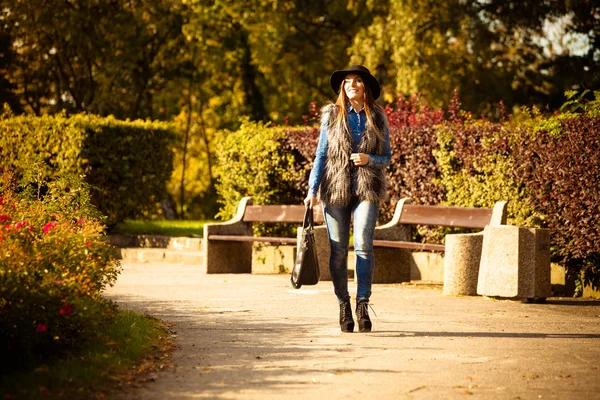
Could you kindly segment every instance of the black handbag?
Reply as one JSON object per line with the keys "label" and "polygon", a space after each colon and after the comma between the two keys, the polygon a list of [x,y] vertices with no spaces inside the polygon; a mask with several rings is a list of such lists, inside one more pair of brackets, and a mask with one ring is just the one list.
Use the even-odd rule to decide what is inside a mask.
{"label": "black handbag", "polygon": [[298,248],[296,259],[291,275],[291,283],[294,288],[298,289],[303,285],[315,285],[318,283],[320,276],[318,261],[315,249],[313,210],[312,208],[306,208],[303,225],[301,242]]}

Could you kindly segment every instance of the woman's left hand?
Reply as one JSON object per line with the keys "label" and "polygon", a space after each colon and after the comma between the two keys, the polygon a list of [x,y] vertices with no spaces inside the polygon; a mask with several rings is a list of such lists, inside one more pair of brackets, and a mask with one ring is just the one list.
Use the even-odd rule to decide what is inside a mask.
{"label": "woman's left hand", "polygon": [[364,153],[352,153],[349,160],[353,161],[355,166],[363,166],[368,164],[369,160],[369,155]]}

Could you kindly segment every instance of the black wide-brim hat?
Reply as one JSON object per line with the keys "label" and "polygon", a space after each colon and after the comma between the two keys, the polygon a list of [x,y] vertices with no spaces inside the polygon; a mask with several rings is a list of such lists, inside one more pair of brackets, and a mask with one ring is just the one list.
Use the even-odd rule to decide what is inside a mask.
{"label": "black wide-brim hat", "polygon": [[374,100],[378,99],[381,93],[381,88],[379,83],[377,80],[370,72],[367,68],[361,65],[353,65],[344,70],[338,70],[333,72],[330,78],[330,83],[333,90],[337,95],[339,92],[341,83],[348,74],[355,74],[360,76],[363,78],[363,82],[367,84],[371,91]]}

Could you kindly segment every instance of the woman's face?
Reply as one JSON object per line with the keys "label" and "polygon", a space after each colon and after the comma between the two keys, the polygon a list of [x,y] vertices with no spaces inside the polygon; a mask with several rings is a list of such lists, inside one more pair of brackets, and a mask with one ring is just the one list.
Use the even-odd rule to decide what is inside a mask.
{"label": "woman's face", "polygon": [[344,88],[347,98],[351,100],[355,100],[364,99],[364,84],[362,79],[359,75],[353,74],[348,74],[344,79]]}

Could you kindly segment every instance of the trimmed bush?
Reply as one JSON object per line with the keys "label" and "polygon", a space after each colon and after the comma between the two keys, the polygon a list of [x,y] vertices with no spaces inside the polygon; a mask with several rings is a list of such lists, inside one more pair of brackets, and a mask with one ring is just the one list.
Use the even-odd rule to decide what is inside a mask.
{"label": "trimmed bush", "polygon": [[515,178],[512,154],[514,143],[520,141],[527,132],[518,122],[508,121],[498,123],[482,120],[475,120],[469,117],[464,120],[448,122],[437,127],[437,139],[439,146],[435,153],[437,162],[442,172],[439,181],[446,191],[446,199],[443,204],[466,207],[493,207],[496,201],[508,200],[508,224],[525,226],[540,226],[540,216],[527,201],[527,191]]}
{"label": "trimmed bush", "polygon": [[56,179],[48,184],[46,195],[42,198],[31,194],[39,193],[36,185],[23,185],[18,191],[14,181],[5,174],[0,184],[0,348],[0,369],[19,367],[42,359],[46,356],[59,354],[75,346],[79,340],[110,316],[111,305],[101,298],[101,291],[108,285],[113,284],[120,269],[116,249],[109,245],[102,233],[104,229],[98,217],[98,213],[90,203],[87,188],[77,177]]}
{"label": "trimmed bush", "polygon": [[[578,109],[580,115],[568,112],[546,119],[540,119],[534,131],[515,147],[515,158],[517,166],[517,176],[530,193],[529,200],[533,207],[544,215],[543,224],[552,230],[552,252],[556,260],[567,267],[570,274],[580,275],[584,279],[579,288],[583,285],[600,290],[600,232],[597,225],[600,220],[600,134],[600,93],[597,92],[595,100]],[[573,101],[566,104],[573,105]]]}
{"label": "trimmed bush", "polygon": [[173,160],[170,145],[173,135],[172,126],[166,123],[143,121],[119,121],[112,117],[102,118],[97,116],[80,114],[68,117],[63,114],[39,117],[31,115],[14,116],[5,112],[0,119],[0,170],[11,171],[21,174],[36,162],[41,180],[52,180],[56,177],[66,174],[84,175],[91,188],[92,202],[102,214],[107,216],[109,226],[126,218],[147,217],[157,212],[159,203],[166,195],[166,183],[171,177]]}
{"label": "trimmed bush", "polygon": [[[508,200],[508,219],[511,224],[552,228],[552,253],[554,260],[567,267],[570,274],[583,275],[585,286],[600,287],[600,237],[597,227],[600,210],[600,93],[595,100],[586,102],[582,94],[577,100],[574,93],[567,93],[568,100],[560,114],[543,118],[537,111],[522,110],[517,117],[506,117],[501,103],[499,109],[500,121],[494,122],[475,118],[460,110],[460,104],[455,96],[446,115],[440,110],[434,110],[421,103],[418,97],[400,98],[394,108],[387,106],[386,111],[389,120],[392,160],[387,172],[391,200],[381,206],[380,222],[390,221],[397,199],[409,196],[416,204],[437,204],[468,207],[492,207],[497,200]],[[238,175],[251,183],[256,197],[262,196],[261,204],[278,203],[291,199],[299,202],[308,190],[308,178],[319,137],[318,120],[312,115],[313,126],[287,127],[285,139],[280,137],[281,128],[272,129],[261,125],[261,137],[277,136],[278,145],[271,148],[259,145],[260,152],[278,151],[276,159],[290,160],[282,164],[289,174],[279,173],[268,184],[258,185],[259,170],[238,168]],[[443,231],[419,228],[415,237],[424,236],[430,241]],[[248,157],[241,158],[236,159],[242,163],[252,163]],[[236,202],[242,196],[237,191]],[[289,189],[293,182],[295,190]]]}
{"label": "trimmed bush", "polygon": [[228,219],[234,216],[239,202],[244,196],[253,196],[253,204],[301,204],[304,193],[298,186],[298,180],[299,172],[295,169],[297,153],[292,150],[286,142],[286,129],[269,127],[267,123],[253,122],[245,119],[238,130],[233,132],[225,131],[223,140],[218,143],[216,151],[218,159],[217,172],[218,179],[217,190],[223,202],[223,206],[217,216],[224,219]]}

